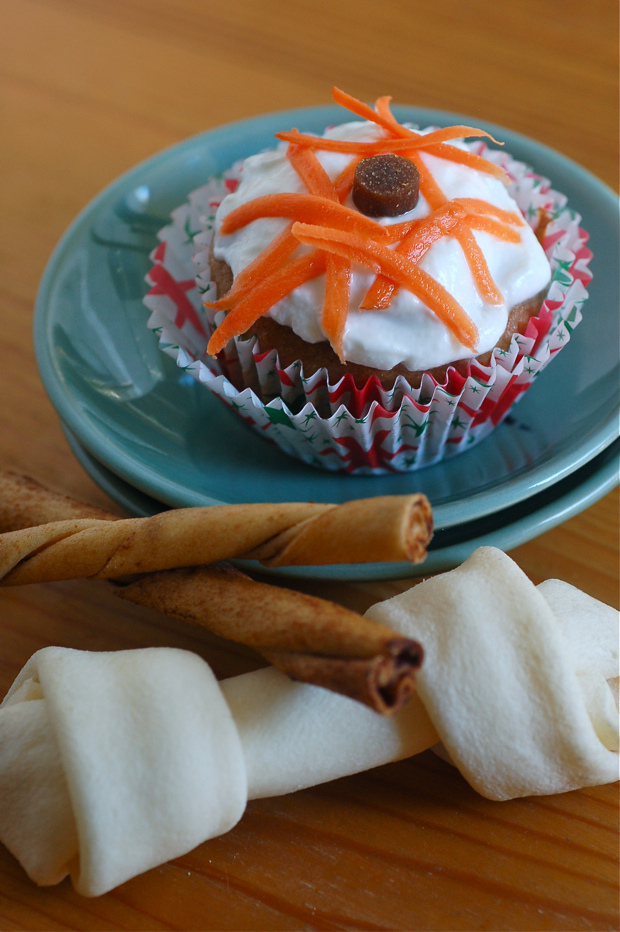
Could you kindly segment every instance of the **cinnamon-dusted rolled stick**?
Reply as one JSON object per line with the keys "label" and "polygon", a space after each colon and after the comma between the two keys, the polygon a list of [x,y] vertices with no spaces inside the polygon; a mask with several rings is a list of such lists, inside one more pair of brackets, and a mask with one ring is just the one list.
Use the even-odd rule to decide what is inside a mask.
{"label": "cinnamon-dusted rolled stick", "polygon": [[337,604],[302,593],[257,582],[234,568],[223,565],[175,570],[145,575],[127,584],[113,584],[113,590],[118,596],[156,609],[164,614],[206,627],[215,634],[254,648],[271,663],[296,680],[320,685],[358,700],[384,714],[390,714],[403,706],[414,690],[414,673],[421,664],[422,651],[418,643],[400,637],[387,627],[368,622],[366,618]]}
{"label": "cinnamon-dusted rolled stick", "polygon": [[181,567],[204,565],[237,558],[256,559],[269,566],[406,561],[421,562],[433,529],[430,505],[422,494],[361,500],[338,505],[307,503],[246,504],[168,510],[149,518],[119,519],[113,522],[97,517],[73,518],[4,533],[0,538],[0,579],[5,586],[86,577],[108,579]]}
{"label": "cinnamon-dusted rolled stick", "polygon": [[[337,604],[293,591],[256,582],[229,565],[223,564],[153,573],[125,583],[112,581],[113,592],[118,596],[203,627],[220,636],[254,648],[276,667],[298,680],[319,685],[358,700],[383,714],[392,714],[404,705],[414,689],[415,672],[420,665],[422,652],[418,644]],[[122,521],[117,516],[50,491],[27,477],[0,472],[0,531],[8,532],[29,528],[35,538],[41,525],[64,521],[76,523],[83,517],[112,526]]]}
{"label": "cinnamon-dusted rolled stick", "polygon": [[30,477],[10,471],[0,471],[0,532],[18,530],[46,523],[63,520],[87,518],[106,520],[119,520],[118,516],[94,506],[50,490]]}

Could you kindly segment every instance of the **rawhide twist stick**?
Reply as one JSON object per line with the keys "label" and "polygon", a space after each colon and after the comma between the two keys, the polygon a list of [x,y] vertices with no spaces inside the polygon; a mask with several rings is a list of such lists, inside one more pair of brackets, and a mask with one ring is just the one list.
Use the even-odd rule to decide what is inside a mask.
{"label": "rawhide twist stick", "polygon": [[75,517],[4,532],[0,538],[0,580],[4,586],[86,577],[108,579],[183,567],[205,565],[232,559],[258,560],[269,567],[374,562],[422,561],[432,533],[432,513],[427,499],[422,494],[361,500],[338,505],[305,503],[249,504],[173,509],[145,518],[118,519],[113,522],[97,516]]}

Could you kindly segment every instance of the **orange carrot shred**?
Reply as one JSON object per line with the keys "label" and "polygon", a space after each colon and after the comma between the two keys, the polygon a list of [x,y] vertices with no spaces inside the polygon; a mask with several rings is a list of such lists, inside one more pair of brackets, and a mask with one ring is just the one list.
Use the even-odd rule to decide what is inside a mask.
{"label": "orange carrot shred", "polygon": [[[401,152],[402,155],[410,158],[416,164],[420,177],[420,192],[425,198],[432,210],[438,209],[447,199],[424,162],[416,151]],[[402,138],[421,135],[409,129],[398,122],[390,110],[391,97],[379,97],[375,105],[377,112],[383,121],[383,125],[394,134]]]}
{"label": "orange carrot shred", "polygon": [[231,309],[212,335],[207,346],[207,354],[214,355],[221,351],[229,340],[244,333],[267,311],[294,289],[323,273],[325,269],[325,254],[318,250],[309,255],[304,255],[290,262],[260,283]]}
{"label": "orange carrot shred", "polygon": [[458,241],[462,248],[477,290],[484,301],[490,304],[497,305],[502,305],[504,300],[491,275],[486,260],[473,234],[466,224],[460,223],[451,233]]}
{"label": "orange carrot shred", "polygon": [[290,223],[256,258],[237,275],[229,292],[214,302],[205,301],[205,306],[218,310],[227,310],[254,288],[260,282],[277,270],[299,247],[299,242],[291,233],[292,223]]}
{"label": "orange carrot shred", "polygon": [[489,216],[474,215],[467,218],[467,224],[469,228],[489,233],[497,238],[506,242],[519,243],[521,238],[517,230],[512,226],[500,222]]}
{"label": "orange carrot shred", "polygon": [[306,186],[309,193],[333,200],[338,199],[335,187],[313,150],[298,146],[288,146],[287,157]]}
{"label": "orange carrot shred", "polygon": [[424,150],[431,155],[458,163],[493,176],[505,182],[507,178],[505,170],[479,155],[468,150],[464,150],[453,146],[441,143],[435,146],[430,146]]}
{"label": "orange carrot shred", "polygon": [[482,199],[476,198],[455,198],[454,201],[462,206],[470,213],[478,215],[479,214],[490,215],[504,222],[517,226],[521,226],[525,224],[524,219],[514,212],[497,207]]}
{"label": "orange carrot shred", "polygon": [[334,180],[334,185],[338,198],[342,203],[347,197],[352,189],[354,181],[355,170],[361,158],[354,157],[340,174]]}
{"label": "orange carrot shred", "polygon": [[299,146],[289,145],[287,151],[287,156],[302,179],[310,194],[316,194],[336,200],[344,201],[352,189],[354,178],[355,169],[360,158],[352,158],[349,163],[332,182],[312,149]]}
{"label": "orange carrot shred", "polygon": [[[356,115],[370,122],[373,122],[391,131],[393,128],[392,124],[395,120],[390,113],[391,120],[383,115],[378,108],[374,109],[368,105],[335,87],[332,90],[332,96],[336,102]],[[392,98],[379,98],[389,102]]]}
{"label": "orange carrot shred", "polygon": [[321,328],[339,357],[343,362],[343,338],[349,307],[351,272],[351,262],[346,258],[328,253],[326,260],[326,287],[321,319]]}
{"label": "orange carrot shred", "polygon": [[[325,292],[321,318],[321,328],[339,357],[343,362],[343,339],[349,307],[351,270],[351,264],[347,259],[327,253],[325,272]],[[325,171],[313,150],[288,146],[288,152],[290,161],[304,182],[310,194],[320,194],[339,204],[353,185],[354,172],[346,171],[333,183]]]}
{"label": "orange carrot shred", "polygon": [[408,152],[407,154],[415,163],[418,169],[420,178],[419,186],[420,192],[426,200],[432,210],[436,210],[448,201],[445,195],[435,180],[433,175],[420,157]]}
{"label": "orange carrot shred", "polygon": [[419,221],[419,225],[406,236],[402,240],[396,250],[410,262],[417,263],[434,242],[454,228],[464,216],[463,209],[448,201],[442,208]]}
{"label": "orange carrot shred", "polygon": [[400,135],[405,135],[413,132],[398,122],[391,111],[390,105],[392,100],[391,96],[383,96],[378,98],[375,103],[375,109],[377,113],[384,121],[384,125],[395,133],[400,131]]}
{"label": "orange carrot shred", "polygon": [[387,237],[383,226],[352,208],[345,207],[339,201],[313,194],[293,193],[281,193],[260,196],[240,205],[224,217],[219,231],[224,235],[232,234],[244,226],[258,219],[270,217],[297,219],[301,221],[318,224],[350,227],[369,237]]}
{"label": "orange carrot shred", "polygon": [[377,100],[374,109],[337,88],[332,88],[332,94],[335,101],[359,116],[384,128],[391,132],[398,130],[398,135],[411,137],[418,140],[430,139],[432,137],[438,141],[473,136],[483,136],[497,142],[491,134],[480,129],[461,125],[455,125],[440,129],[429,134],[421,134],[409,129],[398,122],[392,113],[389,106],[392,97],[382,97]]}
{"label": "orange carrot shred", "polygon": [[383,227],[385,234],[382,241],[389,244],[397,244],[401,242],[403,238],[412,234],[417,230],[422,221],[421,219],[405,221],[399,223],[389,224]]}
{"label": "orange carrot shred", "polygon": [[[432,151],[440,157],[452,160],[455,153],[462,154],[466,151],[446,144],[445,140],[449,130],[456,130],[449,138],[461,138],[457,131],[470,129],[466,127],[451,127],[427,134],[395,138],[382,138],[370,141],[340,140],[300,133],[296,130],[275,133],[277,139],[302,147],[346,154],[370,156],[390,152],[400,153],[410,150],[422,149],[426,151]],[[493,174],[504,174],[502,169],[473,153],[469,153],[480,170]],[[477,131],[472,129],[467,135],[476,135]],[[478,166],[478,162],[483,163],[485,167]]]}

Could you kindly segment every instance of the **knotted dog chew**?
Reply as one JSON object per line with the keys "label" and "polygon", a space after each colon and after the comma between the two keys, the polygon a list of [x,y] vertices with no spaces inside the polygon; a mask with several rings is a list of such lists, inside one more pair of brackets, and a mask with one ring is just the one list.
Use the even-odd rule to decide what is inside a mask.
{"label": "knotted dog chew", "polygon": [[[415,674],[421,662],[421,650],[418,644],[340,605],[302,593],[254,581],[228,564],[222,564],[163,571],[144,575],[130,581],[110,581],[116,595],[208,629],[218,635],[256,649],[269,662],[297,680],[318,685],[353,698],[382,714],[392,714],[409,700],[415,688]],[[29,529],[30,543],[37,538],[41,522],[78,521],[84,517],[113,526],[119,519],[115,516],[48,490],[29,478],[0,472],[0,530]]]}
{"label": "knotted dog chew", "polygon": [[[44,885],[60,882],[70,868],[77,891],[96,896],[132,876],[195,847],[199,842],[229,830],[241,817],[247,801],[245,766],[238,733],[216,680],[208,666],[193,653],[168,648],[96,653],[50,648],[37,652],[23,669],[0,711],[0,836],[11,849],[20,843],[20,859],[35,881]],[[42,758],[32,761],[32,740],[40,737]],[[25,825],[28,833],[21,846],[19,837]]]}
{"label": "knotted dog chew", "polygon": [[294,683],[272,668],[232,678],[217,686],[204,662],[187,652],[162,648],[97,654],[49,647],[34,655],[18,677],[0,709],[0,837],[38,883],[54,883],[70,872],[79,892],[94,896],[224,830],[241,816],[246,792],[249,799],[284,793],[409,756],[442,741],[462,774],[485,796],[498,800],[526,795],[551,794],[618,780],[618,711],[611,688],[618,683],[618,612],[555,579],[535,588],[508,557],[492,548],[482,548],[460,567],[373,608],[370,613],[388,617],[406,633],[423,636],[427,656],[421,693],[395,718],[381,718],[359,704],[312,686]]}

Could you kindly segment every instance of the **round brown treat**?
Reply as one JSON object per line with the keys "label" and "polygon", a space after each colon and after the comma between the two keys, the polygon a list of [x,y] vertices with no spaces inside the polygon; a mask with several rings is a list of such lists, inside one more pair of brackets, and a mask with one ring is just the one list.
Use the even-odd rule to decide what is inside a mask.
{"label": "round brown treat", "polygon": [[369,157],[360,161],[355,170],[352,197],[354,203],[361,213],[371,217],[393,217],[401,215],[413,209],[417,205],[419,194],[419,173],[416,165],[410,159],[391,153]]}

